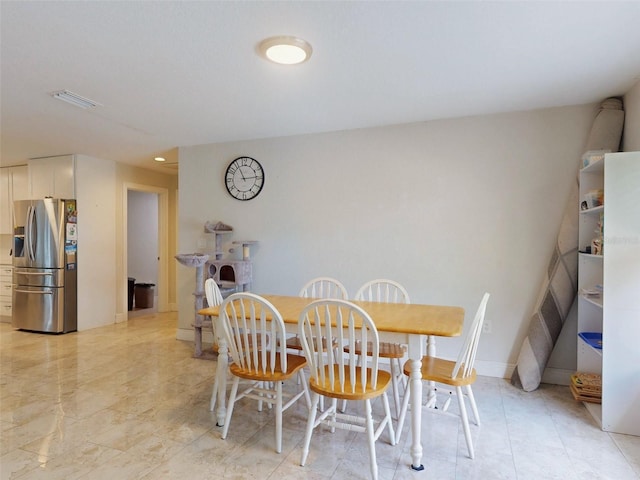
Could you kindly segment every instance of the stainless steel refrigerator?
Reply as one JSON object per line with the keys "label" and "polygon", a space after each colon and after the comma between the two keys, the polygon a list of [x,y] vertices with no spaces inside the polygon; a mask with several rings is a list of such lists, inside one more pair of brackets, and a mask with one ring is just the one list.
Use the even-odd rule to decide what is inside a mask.
{"label": "stainless steel refrigerator", "polygon": [[41,200],[23,200],[14,202],[15,220],[12,254],[13,260],[12,324],[14,328],[38,332],[65,333],[77,330],[77,221],[76,200],[45,198]]}

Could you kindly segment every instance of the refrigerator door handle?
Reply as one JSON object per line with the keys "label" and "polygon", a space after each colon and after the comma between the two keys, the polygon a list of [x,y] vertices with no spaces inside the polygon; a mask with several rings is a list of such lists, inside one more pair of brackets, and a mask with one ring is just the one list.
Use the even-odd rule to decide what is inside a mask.
{"label": "refrigerator door handle", "polygon": [[34,231],[35,227],[35,209],[32,205],[28,208],[27,219],[27,228],[26,235],[27,253],[30,261],[35,261],[35,254],[36,246],[35,248],[36,235]]}
{"label": "refrigerator door handle", "polygon": [[20,271],[16,270],[15,273],[21,275],[40,276],[53,276],[53,273],[49,272],[34,272]]}
{"label": "refrigerator door handle", "polygon": [[48,295],[53,295],[53,292],[49,290],[50,291],[44,291],[28,290],[24,290],[16,288],[14,291],[16,292],[23,293],[31,294]]}

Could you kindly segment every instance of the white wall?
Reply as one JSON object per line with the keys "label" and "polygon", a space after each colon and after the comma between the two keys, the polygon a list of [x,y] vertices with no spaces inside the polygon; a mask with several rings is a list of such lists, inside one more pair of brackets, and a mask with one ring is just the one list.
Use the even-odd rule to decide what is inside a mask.
{"label": "white wall", "polygon": [[158,285],[158,194],[129,190],[128,194],[127,233],[128,238],[127,247],[128,267],[127,276],[135,278],[137,283],[151,283]]}
{"label": "white wall", "polygon": [[76,155],[76,183],[78,218],[78,331],[114,323],[116,310],[116,239],[115,235],[116,215],[115,181],[116,177],[116,162],[80,155]]}
{"label": "white wall", "polygon": [[623,99],[625,112],[625,124],[623,138],[623,151],[627,152],[636,151],[640,151],[640,80],[634,87],[625,94]]}
{"label": "white wall", "polygon": [[[378,277],[394,278],[404,284],[415,302],[461,305],[472,315],[485,290],[493,294],[486,314],[494,332],[482,338],[478,359],[487,374],[504,374],[515,362],[554,245],[562,214],[596,110],[595,105],[589,105],[310,135],[180,148],[179,253],[201,251],[204,224],[206,220],[228,222],[235,230],[230,240],[259,240],[259,245],[251,251],[254,261],[254,292],[294,295],[305,281],[317,275],[332,275],[342,280],[352,294],[366,280]],[[228,163],[241,154],[260,160],[266,171],[265,189],[256,199],[245,203],[232,199],[224,189],[223,176]],[[178,267],[179,336],[187,334],[193,321],[194,269]],[[439,353],[453,355],[459,348],[459,338],[439,341]]]}

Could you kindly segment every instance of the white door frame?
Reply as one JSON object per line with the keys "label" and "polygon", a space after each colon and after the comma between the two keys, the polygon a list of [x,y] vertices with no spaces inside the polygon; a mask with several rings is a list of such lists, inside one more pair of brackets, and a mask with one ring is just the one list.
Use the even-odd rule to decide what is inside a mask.
{"label": "white door frame", "polygon": [[[123,226],[122,230],[123,234],[122,240],[123,250],[123,270],[126,275],[128,260],[128,192],[131,190],[158,194],[158,244],[160,261],[158,267],[158,312],[164,312],[169,311],[168,300],[168,267],[169,263],[168,252],[168,238],[169,190],[165,188],[125,182],[122,189],[123,195],[122,203],[123,205]],[[127,316],[128,308],[128,282],[123,280],[123,288],[124,292],[122,306],[122,310]]]}

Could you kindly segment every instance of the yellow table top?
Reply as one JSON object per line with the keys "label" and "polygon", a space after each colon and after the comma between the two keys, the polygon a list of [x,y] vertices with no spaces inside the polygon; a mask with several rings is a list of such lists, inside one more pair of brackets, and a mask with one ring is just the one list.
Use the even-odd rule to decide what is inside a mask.
{"label": "yellow table top", "polygon": [[[363,308],[371,317],[379,331],[386,332],[452,337],[462,335],[465,313],[463,308],[454,306],[385,303],[357,301],[349,301]],[[299,316],[304,307],[316,299],[293,296],[270,295],[266,294],[261,296],[273,304],[282,316],[285,323],[293,323],[297,324]],[[198,313],[202,315],[218,316],[218,306],[201,309]]]}

